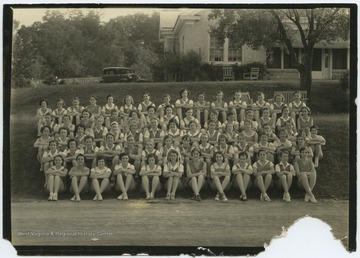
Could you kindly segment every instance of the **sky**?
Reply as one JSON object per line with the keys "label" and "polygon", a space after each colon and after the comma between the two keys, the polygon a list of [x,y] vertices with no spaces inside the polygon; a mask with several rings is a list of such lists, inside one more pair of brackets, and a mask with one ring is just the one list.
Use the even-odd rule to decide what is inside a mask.
{"label": "sky", "polygon": [[[42,21],[42,18],[49,9],[49,11],[56,10],[62,12],[66,12],[70,10],[75,10],[75,9],[70,8],[15,8],[14,9],[13,19],[19,21],[21,25],[27,26],[31,26],[34,22],[38,21]],[[160,8],[91,8],[93,9],[87,8],[77,8],[76,10],[81,10],[85,13],[91,10],[97,10],[101,15],[102,22],[106,22],[113,18],[120,16],[131,15],[137,13],[142,13],[151,15],[155,11],[160,11]]]}

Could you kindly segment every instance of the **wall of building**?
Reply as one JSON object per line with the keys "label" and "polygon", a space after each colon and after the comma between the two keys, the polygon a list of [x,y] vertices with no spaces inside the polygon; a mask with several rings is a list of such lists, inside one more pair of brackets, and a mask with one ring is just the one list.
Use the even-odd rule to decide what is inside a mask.
{"label": "wall of building", "polygon": [[178,35],[178,41],[180,45],[180,53],[184,54],[192,50],[199,52],[202,57],[203,62],[208,62],[209,60],[208,53],[209,55],[209,26],[207,20],[207,15],[202,15],[199,21],[189,21],[185,22],[183,28]]}

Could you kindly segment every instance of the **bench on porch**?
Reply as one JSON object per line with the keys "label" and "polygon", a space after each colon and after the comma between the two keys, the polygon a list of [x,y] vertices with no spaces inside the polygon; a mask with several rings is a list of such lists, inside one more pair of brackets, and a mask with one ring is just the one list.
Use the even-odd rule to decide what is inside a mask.
{"label": "bench on porch", "polygon": [[259,76],[259,74],[260,68],[256,68],[255,67],[251,68],[251,69],[250,73],[243,73],[243,79],[246,80],[250,80],[250,81],[254,80],[258,80]]}

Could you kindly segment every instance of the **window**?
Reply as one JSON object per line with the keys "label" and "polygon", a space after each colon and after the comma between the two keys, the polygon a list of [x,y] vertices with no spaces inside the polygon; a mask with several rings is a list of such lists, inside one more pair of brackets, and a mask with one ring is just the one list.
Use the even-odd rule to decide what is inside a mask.
{"label": "window", "polygon": [[333,59],[332,66],[333,69],[347,69],[347,49],[333,49],[332,51],[333,55]]}
{"label": "window", "polygon": [[223,61],[223,45],[221,44],[220,43],[216,37],[211,35],[210,38],[210,61]]}
{"label": "window", "polygon": [[232,45],[230,40],[229,39],[228,56],[228,61],[231,62],[241,62],[242,60],[242,49],[240,48],[236,48],[233,44]]}
{"label": "window", "polygon": [[312,71],[321,71],[322,69],[321,64],[322,66],[322,49],[314,49],[313,54],[313,58]]}
{"label": "window", "polygon": [[281,49],[279,48],[272,48],[267,54],[267,68],[281,68]]}
{"label": "window", "polygon": [[[290,55],[288,54],[284,51],[284,69],[295,69],[295,64],[291,59]],[[299,59],[299,48],[294,48],[295,54],[298,61]]]}

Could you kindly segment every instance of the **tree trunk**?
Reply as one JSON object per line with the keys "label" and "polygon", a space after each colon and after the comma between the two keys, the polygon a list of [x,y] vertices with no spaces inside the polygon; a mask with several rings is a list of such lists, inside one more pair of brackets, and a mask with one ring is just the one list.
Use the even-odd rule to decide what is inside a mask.
{"label": "tree trunk", "polygon": [[311,49],[304,53],[302,57],[302,63],[301,67],[297,68],[300,74],[300,88],[307,91],[308,101],[310,104],[311,100],[311,96],[312,76],[312,54],[313,50]]}

